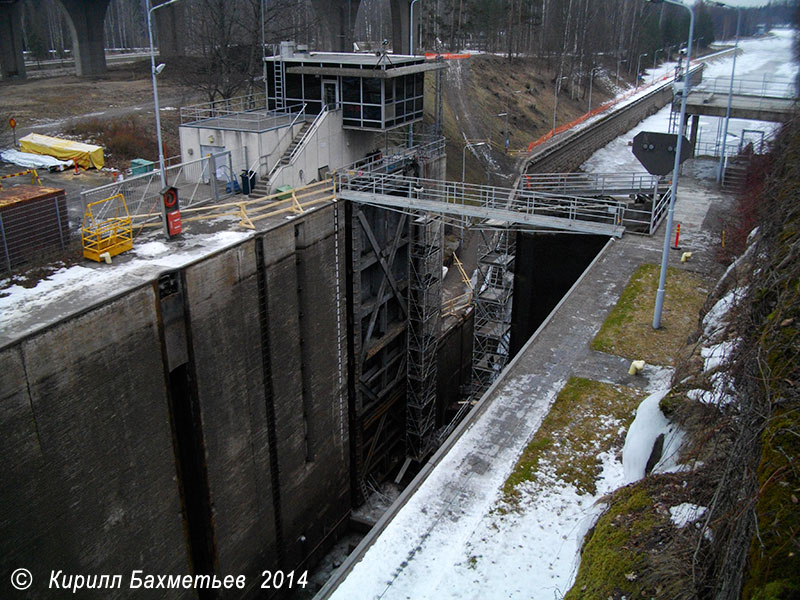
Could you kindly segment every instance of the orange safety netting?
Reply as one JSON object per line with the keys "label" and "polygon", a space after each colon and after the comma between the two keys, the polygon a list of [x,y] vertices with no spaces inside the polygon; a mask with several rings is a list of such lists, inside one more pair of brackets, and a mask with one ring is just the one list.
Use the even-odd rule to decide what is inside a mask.
{"label": "orange safety netting", "polygon": [[[602,104],[572,121],[558,127],[554,130],[549,131],[528,145],[527,151],[530,152],[535,148],[558,134],[570,129],[592,117],[607,110],[620,102],[628,99],[634,94],[640,92],[639,87],[621,96],[612,100]],[[650,87],[667,79],[672,76],[667,74],[656,82],[645,85],[643,89]]]}

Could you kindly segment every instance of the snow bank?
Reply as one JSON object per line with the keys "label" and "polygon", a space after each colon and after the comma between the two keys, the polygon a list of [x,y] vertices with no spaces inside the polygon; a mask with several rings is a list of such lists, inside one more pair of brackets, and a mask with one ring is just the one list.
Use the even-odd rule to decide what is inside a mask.
{"label": "snow bank", "polygon": [[675,425],[668,421],[659,408],[659,403],[671,390],[667,387],[653,393],[640,403],[636,416],[628,431],[623,448],[623,460],[624,480],[625,484],[633,483],[643,478],[645,474],[645,469],[657,438],[663,434],[664,438],[662,455],[655,468],[662,472],[674,469],[677,465],[678,452],[683,438],[683,432]]}
{"label": "snow bank", "polygon": [[736,391],[731,377],[726,372],[719,372],[711,376],[711,390],[696,389],[690,390],[686,393],[687,397],[693,400],[706,404],[712,405],[725,406],[736,402]]}

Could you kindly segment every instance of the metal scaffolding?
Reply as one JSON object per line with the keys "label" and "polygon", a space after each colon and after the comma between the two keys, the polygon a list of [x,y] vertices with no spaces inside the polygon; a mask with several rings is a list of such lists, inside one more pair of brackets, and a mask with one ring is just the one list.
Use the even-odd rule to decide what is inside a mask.
{"label": "metal scaffolding", "polygon": [[472,400],[477,401],[489,387],[508,362],[510,345],[511,313],[513,290],[516,233],[508,228],[490,232],[481,232],[482,239],[478,251],[478,278],[475,294],[475,317],[474,326]]}
{"label": "metal scaffolding", "polygon": [[424,215],[413,220],[411,226],[411,241],[409,251],[409,280],[408,307],[409,311],[407,372],[408,388],[406,415],[406,450],[407,458],[421,462],[434,446],[438,340],[441,334],[442,274],[442,222],[440,218]]}

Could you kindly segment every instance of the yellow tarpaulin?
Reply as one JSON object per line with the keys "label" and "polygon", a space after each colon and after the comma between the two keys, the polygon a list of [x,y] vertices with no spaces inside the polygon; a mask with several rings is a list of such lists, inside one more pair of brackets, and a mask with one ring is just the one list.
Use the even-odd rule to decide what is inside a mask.
{"label": "yellow tarpaulin", "polygon": [[88,168],[93,167],[99,169],[104,166],[103,147],[32,133],[20,138],[20,150],[24,152],[53,156],[61,160],[74,160],[81,168]]}

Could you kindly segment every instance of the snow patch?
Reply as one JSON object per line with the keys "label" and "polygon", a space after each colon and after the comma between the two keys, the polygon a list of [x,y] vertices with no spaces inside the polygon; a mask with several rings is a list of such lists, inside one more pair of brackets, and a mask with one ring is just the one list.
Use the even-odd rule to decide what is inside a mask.
{"label": "snow patch", "polygon": [[720,366],[727,363],[738,345],[739,339],[737,338],[719,343],[706,348],[701,348],[701,356],[705,359],[704,366],[704,371],[707,372],[715,370]]}
{"label": "snow patch", "polygon": [[704,336],[710,338],[724,329],[727,324],[727,315],[732,309],[744,296],[747,290],[746,286],[732,289],[726,295],[719,299],[703,318]]}
{"label": "snow patch", "polygon": [[707,511],[706,507],[700,506],[690,503],[683,503],[676,506],[670,507],[669,510],[673,524],[680,529],[704,516]]}

